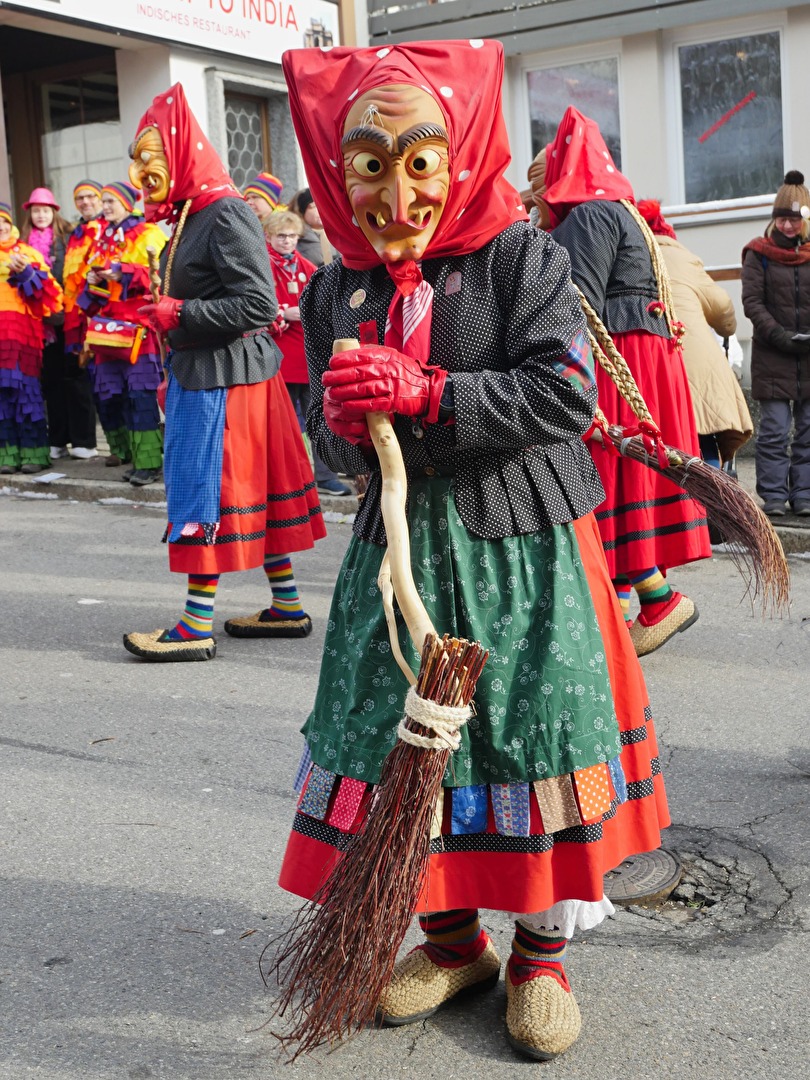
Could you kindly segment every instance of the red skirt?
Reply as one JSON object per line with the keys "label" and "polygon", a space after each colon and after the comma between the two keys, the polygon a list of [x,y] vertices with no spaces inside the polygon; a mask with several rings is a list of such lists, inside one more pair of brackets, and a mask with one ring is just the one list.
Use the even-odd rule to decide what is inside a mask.
{"label": "red skirt", "polygon": [[[595,512],[611,576],[637,572],[656,566],[663,570],[712,555],[704,508],[671,481],[642,464],[608,452],[599,443],[589,443],[607,497]],[[652,416],[660,428],[665,442],[699,458],[700,454],[696,424],[685,368],[680,350],[670,340],[641,331],[613,335],[617,348],[626,360]],[[598,402],[609,422],[630,428],[638,421],[608,375],[597,365]]]}
{"label": "red skirt", "polygon": [[290,397],[280,375],[259,384],[232,386],[227,392],[219,528],[213,544],[205,544],[201,529],[191,536],[182,536],[169,544],[169,567],[174,572],[211,575],[263,566],[265,554],[278,555],[309,549],[326,533],[313,476]]}
{"label": "red skirt", "polygon": [[[529,836],[508,836],[497,833],[489,791],[487,831],[481,833],[453,835],[450,824],[452,789],[446,789],[441,835],[432,840],[428,873],[415,910],[423,912],[477,907],[524,913],[545,911],[556,902],[569,899],[599,901],[604,895],[603,876],[628,856],[657,848],[669,819],[654,727],[641,670],[608,574],[594,517],[589,515],[574,524],[604,644],[622,744],[620,760],[627,788],[624,802],[614,797],[608,810],[596,819],[555,832],[545,832],[538,803],[531,798]],[[352,824],[345,830],[327,822],[335,817],[328,812],[321,821],[297,812],[281,869],[280,884],[286,890],[309,899],[317,893],[360,823],[374,789],[367,784]],[[340,783],[335,784],[330,795],[330,807],[341,798]]]}

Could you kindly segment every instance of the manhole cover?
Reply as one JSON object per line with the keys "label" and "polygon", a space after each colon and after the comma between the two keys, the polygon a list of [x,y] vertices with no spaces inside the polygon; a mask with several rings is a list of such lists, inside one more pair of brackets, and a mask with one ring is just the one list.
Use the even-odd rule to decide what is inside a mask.
{"label": "manhole cover", "polygon": [[654,905],[666,899],[679,883],[683,870],[678,858],[666,850],[658,850],[629,857],[604,877],[605,894],[613,903],[624,906],[633,905]]}

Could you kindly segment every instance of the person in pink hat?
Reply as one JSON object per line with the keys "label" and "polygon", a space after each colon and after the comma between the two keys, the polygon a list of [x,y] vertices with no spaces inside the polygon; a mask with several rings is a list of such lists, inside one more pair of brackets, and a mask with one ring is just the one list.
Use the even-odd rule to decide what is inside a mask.
{"label": "person in pink hat", "polygon": [[0,203],[0,474],[22,473],[34,474],[45,468],[49,461],[45,412],[40,383],[45,321],[62,310],[62,292],[41,253],[30,245],[21,241],[18,229],[14,226],[11,208],[7,203]]}
{"label": "person in pink hat", "polygon": [[[66,356],[63,325],[64,314],[48,318],[44,323],[45,343],[42,364],[42,391],[46,406],[50,456],[53,460],[70,455],[83,460],[96,457],[95,410],[89,381],[85,372],[79,367],[76,357]],[[62,285],[66,247],[71,231],[70,225],[60,213],[60,207],[51,190],[45,187],[36,187],[23,205],[26,214],[21,232],[22,240],[39,252],[55,279]]]}

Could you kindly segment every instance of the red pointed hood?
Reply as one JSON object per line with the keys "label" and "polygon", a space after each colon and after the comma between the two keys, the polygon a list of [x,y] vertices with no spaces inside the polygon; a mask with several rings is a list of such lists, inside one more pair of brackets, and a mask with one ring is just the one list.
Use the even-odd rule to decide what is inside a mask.
{"label": "red pointed hood", "polygon": [[379,265],[381,260],[354,221],[345,188],[341,144],[346,116],[356,96],[380,85],[413,84],[433,95],[445,115],[448,134],[451,181],[446,207],[425,256],[431,258],[463,254],[478,250],[515,221],[527,219],[519,195],[503,175],[511,159],[501,107],[503,48],[495,41],[466,40],[406,43],[376,48],[301,49],[286,52],[281,60],[289,89],[291,111],[311,192],[327,234],[349,268],[360,269]]}

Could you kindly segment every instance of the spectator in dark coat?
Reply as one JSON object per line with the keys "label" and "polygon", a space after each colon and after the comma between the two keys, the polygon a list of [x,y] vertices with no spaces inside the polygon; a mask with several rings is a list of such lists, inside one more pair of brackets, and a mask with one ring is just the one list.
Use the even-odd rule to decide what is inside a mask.
{"label": "spectator in dark coat", "polygon": [[[756,479],[758,495],[763,499],[765,513],[772,517],[784,517],[788,500],[796,514],[810,517],[810,194],[799,171],[789,171],[777,193],[770,223],[763,237],[754,238],[743,250],[742,281],[743,308],[754,327],[752,347],[752,396],[760,402],[761,415],[756,442]],[[789,451],[791,425],[796,428]]]}

